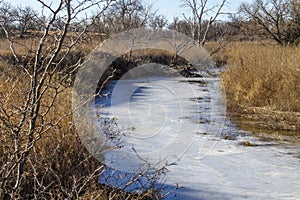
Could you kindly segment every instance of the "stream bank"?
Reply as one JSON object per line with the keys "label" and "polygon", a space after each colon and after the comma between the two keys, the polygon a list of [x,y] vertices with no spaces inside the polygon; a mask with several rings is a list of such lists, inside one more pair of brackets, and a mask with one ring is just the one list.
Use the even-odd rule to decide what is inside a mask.
{"label": "stream bank", "polygon": [[240,129],[245,130],[250,132],[254,135],[264,140],[272,140],[281,143],[286,143],[294,145],[300,146],[300,112],[289,112],[277,111],[270,108],[262,107],[247,107],[235,106],[229,105],[227,110],[230,120]]}

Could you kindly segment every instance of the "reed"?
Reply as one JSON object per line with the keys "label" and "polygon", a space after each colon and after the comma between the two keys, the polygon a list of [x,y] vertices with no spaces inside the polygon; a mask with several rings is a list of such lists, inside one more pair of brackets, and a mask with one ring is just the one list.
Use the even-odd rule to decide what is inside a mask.
{"label": "reed", "polygon": [[226,90],[227,98],[227,102],[230,108],[233,108],[237,106],[254,107],[266,107],[273,110],[300,112],[300,46],[280,46],[269,44],[265,45],[261,43],[251,42],[244,42],[242,43],[235,43],[226,48],[224,52],[228,65],[226,70],[222,75],[223,80]]}

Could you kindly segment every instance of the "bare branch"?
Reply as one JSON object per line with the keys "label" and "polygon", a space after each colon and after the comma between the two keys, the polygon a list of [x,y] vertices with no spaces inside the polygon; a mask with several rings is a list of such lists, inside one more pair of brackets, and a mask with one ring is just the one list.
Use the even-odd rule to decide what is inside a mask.
{"label": "bare branch", "polygon": [[[192,34],[193,38],[197,41],[199,45],[204,46],[207,40],[207,35],[210,29],[211,29],[211,25],[214,24],[218,16],[222,14],[222,12],[221,12],[225,5],[227,1],[228,0],[222,0],[221,4],[219,5],[215,5],[211,7],[208,7],[209,0],[199,0],[199,2],[196,0],[183,0],[185,6],[187,6],[192,11],[193,19],[194,20],[188,20],[192,27]],[[211,13],[214,13],[212,12],[216,12],[209,18],[208,23],[205,24],[205,17]],[[186,15],[185,17],[184,15],[185,19],[187,19]]]}

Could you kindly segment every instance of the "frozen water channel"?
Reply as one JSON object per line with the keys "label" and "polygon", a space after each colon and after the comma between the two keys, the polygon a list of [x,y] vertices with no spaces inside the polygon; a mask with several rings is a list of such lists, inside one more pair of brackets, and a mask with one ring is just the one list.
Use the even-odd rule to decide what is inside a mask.
{"label": "frozen water channel", "polygon": [[[107,142],[108,146],[118,146],[119,148],[104,154],[105,161],[112,169],[99,180],[113,186],[122,188],[127,181],[126,174],[130,174],[144,166],[139,159],[160,167],[166,165],[166,172],[159,182],[163,183],[162,193],[172,192],[164,199],[223,199],[300,199],[300,148],[287,144],[278,144],[274,142],[265,142],[242,130],[235,128],[225,117],[225,109],[224,100],[219,88],[219,78],[188,78],[167,79],[158,77],[149,81],[139,80],[121,80],[117,82],[112,82],[101,94],[106,94],[105,98],[97,101],[101,118],[99,127],[112,132]],[[129,191],[137,190],[140,184],[125,188]],[[248,146],[240,145],[246,141],[256,145]],[[106,126],[105,122],[113,122],[113,125]],[[118,181],[112,174],[118,177]]]}

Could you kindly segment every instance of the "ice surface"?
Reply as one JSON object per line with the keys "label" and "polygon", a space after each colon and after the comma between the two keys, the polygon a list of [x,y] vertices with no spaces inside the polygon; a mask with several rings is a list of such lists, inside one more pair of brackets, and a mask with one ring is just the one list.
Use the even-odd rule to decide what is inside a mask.
{"label": "ice surface", "polygon": [[[299,147],[290,147],[272,143],[262,142],[258,139],[235,128],[229,121],[224,118],[224,97],[220,94],[218,78],[192,79],[163,79],[146,81],[141,80],[125,80],[111,83],[115,90],[109,90],[105,93],[114,92],[105,99],[98,100],[97,105],[104,105],[99,112],[102,118],[115,119],[116,124],[114,128],[121,129],[121,134],[116,137],[123,148],[105,153],[105,159],[109,162],[109,166],[118,170],[108,170],[105,176],[110,175],[114,172],[119,170],[120,177],[130,176],[131,172],[141,167],[140,157],[152,164],[157,164],[161,159],[173,164],[167,167],[167,171],[164,177],[164,192],[173,191],[166,199],[242,199],[300,199],[300,168],[299,157],[300,151]],[[118,182],[113,181],[111,177],[106,179],[112,186],[122,187],[122,181],[127,182],[126,178]],[[250,141],[260,145],[251,147],[240,145],[241,141]],[[125,189],[136,191],[139,184]],[[224,134],[229,134],[232,140],[224,140]],[[107,146],[116,144],[114,140],[109,140]],[[101,177],[100,182],[105,182],[105,177]],[[162,165],[167,163],[162,161]]]}

